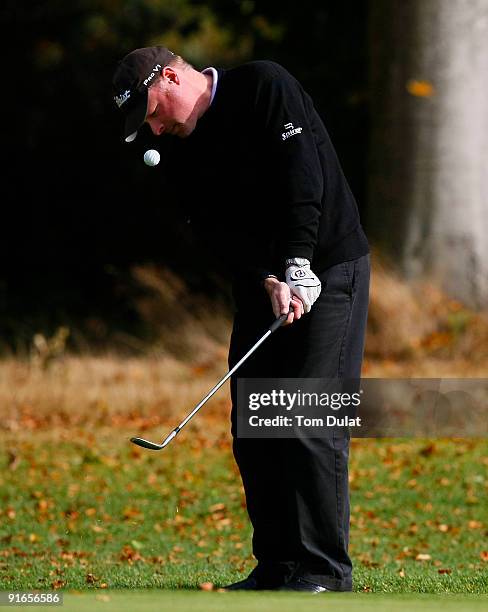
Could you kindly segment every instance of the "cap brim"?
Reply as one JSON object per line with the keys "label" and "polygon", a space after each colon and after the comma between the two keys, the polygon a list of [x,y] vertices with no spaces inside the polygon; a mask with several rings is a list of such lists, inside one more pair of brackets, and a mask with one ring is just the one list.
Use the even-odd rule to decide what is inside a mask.
{"label": "cap brim", "polygon": [[143,124],[146,116],[148,99],[147,94],[147,88],[141,94],[137,104],[127,112],[124,129],[124,139],[135,133]]}

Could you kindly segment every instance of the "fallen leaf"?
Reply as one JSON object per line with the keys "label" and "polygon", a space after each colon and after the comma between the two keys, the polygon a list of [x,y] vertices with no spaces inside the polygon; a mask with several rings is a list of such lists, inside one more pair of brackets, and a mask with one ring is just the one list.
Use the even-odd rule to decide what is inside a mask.
{"label": "fallen leaf", "polygon": [[95,582],[99,581],[99,578],[98,578],[94,575],[92,573],[88,573],[86,576],[85,581],[86,579],[86,583],[91,584],[95,583]]}
{"label": "fallen leaf", "polygon": [[126,507],[123,512],[123,515],[124,519],[127,519],[139,517],[143,518],[142,514],[139,509],[131,507]]}
{"label": "fallen leaf", "polygon": [[436,451],[436,447],[434,443],[432,443],[420,450],[419,454],[426,457],[431,455]]}
{"label": "fallen leaf", "polygon": [[13,471],[17,468],[20,462],[20,456],[18,455],[13,451],[8,451],[8,468]]}
{"label": "fallen leaf", "polygon": [[218,503],[211,506],[210,505],[209,511],[213,513],[214,512],[221,511],[225,509],[225,504],[223,503]]}
{"label": "fallen leaf", "polygon": [[140,553],[130,546],[124,546],[121,554],[120,555],[120,560],[127,561],[131,564],[135,561],[144,560]]}
{"label": "fallen leaf", "polygon": [[212,591],[214,588],[214,584],[210,582],[203,582],[205,583],[201,583],[199,586],[200,589],[206,591]]}
{"label": "fallen leaf", "polygon": [[54,581],[51,584],[51,588],[54,590],[60,589],[64,587],[66,583],[65,581],[59,579]]}
{"label": "fallen leaf", "polygon": [[483,524],[479,521],[474,520],[470,520],[468,523],[468,527],[471,529],[477,529],[482,528]]}
{"label": "fallen leaf", "polygon": [[424,561],[431,560],[431,556],[428,554],[423,553],[419,553],[418,555],[417,553],[416,560],[419,561]]}

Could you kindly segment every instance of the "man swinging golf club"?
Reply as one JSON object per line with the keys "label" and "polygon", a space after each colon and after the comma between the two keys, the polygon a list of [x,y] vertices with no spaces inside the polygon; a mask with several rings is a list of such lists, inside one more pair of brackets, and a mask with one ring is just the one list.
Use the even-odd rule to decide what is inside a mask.
{"label": "man swinging golf club", "polygon": [[[165,185],[179,201],[203,247],[229,265],[236,311],[229,352],[229,367],[235,366],[274,317],[284,316],[284,325],[239,367],[240,378],[319,378],[360,379],[368,304],[370,263],[368,243],[361,226],[357,207],[327,132],[309,97],[297,80],[281,66],[271,61],[254,61],[226,71],[210,67],[200,72],[163,46],[137,49],[118,62],[113,79],[114,99],[125,119],[124,138],[131,143],[144,123],[166,142]],[[237,373],[231,376],[233,452],[242,476],[249,516],[253,526],[253,552],[258,564],[248,577],[225,588],[232,590],[285,590],[315,593],[352,590],[352,565],[348,553],[349,517],[348,476],[349,437],[245,439],[237,435]]]}

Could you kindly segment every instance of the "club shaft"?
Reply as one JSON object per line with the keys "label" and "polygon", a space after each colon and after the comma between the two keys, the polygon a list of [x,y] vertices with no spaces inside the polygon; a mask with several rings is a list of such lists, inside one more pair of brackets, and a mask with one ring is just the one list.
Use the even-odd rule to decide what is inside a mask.
{"label": "club shaft", "polygon": [[273,332],[269,329],[258,341],[233,367],[224,377],[221,381],[218,382],[183,421],[181,423],[178,427],[178,429],[183,428],[186,424],[198,411],[215,393],[231,376],[240,366],[268,337]]}
{"label": "club shaft", "polygon": [[[154,450],[161,450],[174,439],[179,432],[198,411],[233,374],[242,364],[263,342],[283,324],[287,318],[289,313],[286,313],[277,318],[262,337],[254,345],[233,367],[218,384],[213,387],[210,391],[179,425],[171,432],[161,444],[157,444],[141,438],[131,438],[132,443]],[[292,312],[292,307],[289,312]]]}

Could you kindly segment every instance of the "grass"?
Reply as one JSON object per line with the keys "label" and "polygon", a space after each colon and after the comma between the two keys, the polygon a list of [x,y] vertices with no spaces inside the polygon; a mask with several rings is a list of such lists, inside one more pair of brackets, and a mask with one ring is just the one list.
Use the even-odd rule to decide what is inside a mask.
{"label": "grass", "polygon": [[152,591],[123,591],[98,594],[64,594],[64,605],[74,612],[106,610],[108,605],[117,610],[140,611],[159,609],[163,610],[170,609],[175,612],[191,610],[195,612],[226,612],[230,609],[234,612],[247,612],[251,610],[258,612],[294,612],[298,610],[324,610],[324,604],[338,608],[347,612],[409,612],[417,610],[424,612],[437,612],[440,606],[447,612],[460,610],[466,612],[486,610],[487,596],[462,596],[416,595],[332,594],[316,597],[305,594],[259,593],[216,593],[164,592]]}
{"label": "grass", "polygon": [[[140,280],[153,291],[138,307],[162,337],[161,346],[137,345],[142,357],[65,355],[64,334],[48,339],[38,335],[31,356],[22,360],[13,357],[0,361],[0,589],[63,589],[70,610],[125,609],[219,610],[231,606],[235,610],[291,610],[321,606],[324,600],[296,594],[202,592],[200,587],[215,588],[243,577],[254,565],[250,547],[251,532],[244,504],[241,483],[230,449],[228,393],[222,390],[168,448],[157,455],[128,444],[131,434],[157,439],[169,432],[226,371],[226,339],[230,321],[204,304],[200,309],[180,307],[184,288],[151,270],[143,270]],[[351,498],[351,546],[356,594],[327,595],[326,601],[349,610],[473,609],[486,608],[488,588],[488,512],[486,508],[488,451],[487,440],[381,440],[353,440],[350,470]],[[372,377],[486,377],[488,370],[488,322],[486,315],[471,313],[432,288],[409,287],[377,264],[374,275],[364,375]]]}
{"label": "grass", "polygon": [[[218,587],[241,577],[254,566],[250,549],[250,530],[242,498],[241,483],[232,458],[225,426],[207,429],[190,424],[178,441],[158,455],[127,444],[127,432],[110,428],[96,432],[40,432],[33,438],[29,435],[3,436],[0,458],[0,579],[2,588],[122,589],[173,588],[196,589],[207,581]],[[485,506],[488,444],[483,440],[445,441],[354,440],[351,463],[351,553],[355,563],[355,591],[379,593],[488,593],[488,571],[486,546],[487,512]]]}

